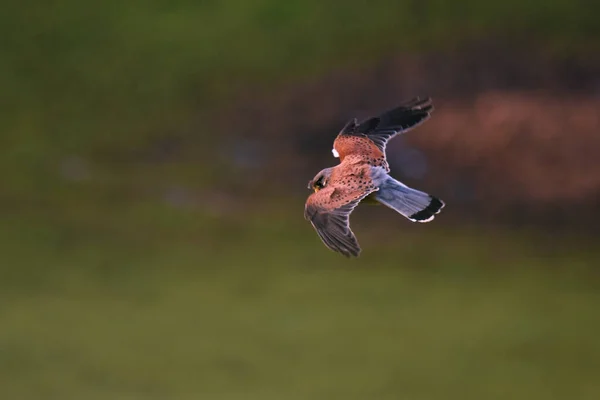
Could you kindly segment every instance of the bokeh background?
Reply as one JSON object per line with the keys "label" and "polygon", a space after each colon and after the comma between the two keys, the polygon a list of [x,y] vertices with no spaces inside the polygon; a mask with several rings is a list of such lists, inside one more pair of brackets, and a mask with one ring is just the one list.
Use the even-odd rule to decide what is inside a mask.
{"label": "bokeh background", "polygon": [[[589,0],[474,1],[407,0],[391,1],[159,0],[86,2],[73,0],[1,2],[0,33],[0,398],[10,399],[600,399],[600,250],[598,246],[600,214],[600,2]],[[388,149],[394,177],[446,200],[444,211],[431,224],[413,224],[385,207],[360,206],[352,216],[352,225],[364,250],[360,258],[349,260],[327,250],[302,215],[307,183],[321,168],[335,164],[330,152],[334,136],[350,117],[364,118],[417,96],[433,96],[436,111],[427,123],[390,143]]]}

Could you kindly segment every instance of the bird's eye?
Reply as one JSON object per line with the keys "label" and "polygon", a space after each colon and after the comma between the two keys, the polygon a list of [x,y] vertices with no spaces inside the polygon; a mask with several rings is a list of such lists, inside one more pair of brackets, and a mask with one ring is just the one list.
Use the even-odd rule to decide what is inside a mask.
{"label": "bird's eye", "polygon": [[313,184],[313,188],[316,192],[317,191],[324,188],[326,184],[324,177],[320,177],[320,178],[316,180]]}

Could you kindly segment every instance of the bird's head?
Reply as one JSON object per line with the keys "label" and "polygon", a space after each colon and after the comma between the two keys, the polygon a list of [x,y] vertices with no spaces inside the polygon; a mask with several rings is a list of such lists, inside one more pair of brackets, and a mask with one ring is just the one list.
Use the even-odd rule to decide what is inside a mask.
{"label": "bird's head", "polygon": [[330,178],[332,168],[326,168],[321,171],[309,182],[308,187],[309,189],[313,189],[315,193],[324,188],[327,184]]}

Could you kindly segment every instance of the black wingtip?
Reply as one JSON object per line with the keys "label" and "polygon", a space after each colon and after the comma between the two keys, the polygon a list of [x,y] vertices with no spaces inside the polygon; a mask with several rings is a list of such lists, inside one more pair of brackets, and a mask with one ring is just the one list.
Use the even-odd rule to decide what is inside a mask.
{"label": "black wingtip", "polygon": [[358,120],[355,118],[351,118],[341,130],[339,133],[341,135],[352,135],[358,133],[357,131],[358,125]]}
{"label": "black wingtip", "polygon": [[432,220],[436,214],[438,214],[445,205],[443,201],[435,197],[431,196],[431,200],[428,206],[424,209],[410,216],[409,219],[418,222],[428,222]]}

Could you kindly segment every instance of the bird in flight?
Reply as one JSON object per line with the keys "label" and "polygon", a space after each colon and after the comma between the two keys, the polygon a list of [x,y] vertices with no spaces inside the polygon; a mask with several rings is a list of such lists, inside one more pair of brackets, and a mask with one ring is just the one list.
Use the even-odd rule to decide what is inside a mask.
{"label": "bird in flight", "polygon": [[363,199],[380,203],[396,211],[413,222],[429,222],[438,214],[445,205],[443,201],[429,194],[410,188],[389,175],[390,169],[386,159],[386,143],[398,134],[406,132],[427,120],[434,109],[430,98],[422,99],[417,97],[409,102],[387,111],[377,117],[373,117],[359,123],[355,117],[345,125],[334,141],[332,152],[335,157],[340,159],[339,165],[321,170],[309,183],[308,188],[315,191],[308,198],[305,205],[304,217],[310,222],[325,245],[330,249],[348,257],[360,255],[361,249],[349,223],[349,216],[354,209]]}

